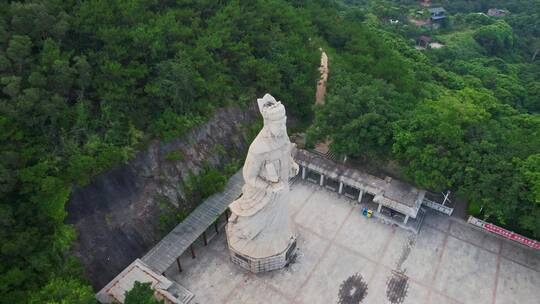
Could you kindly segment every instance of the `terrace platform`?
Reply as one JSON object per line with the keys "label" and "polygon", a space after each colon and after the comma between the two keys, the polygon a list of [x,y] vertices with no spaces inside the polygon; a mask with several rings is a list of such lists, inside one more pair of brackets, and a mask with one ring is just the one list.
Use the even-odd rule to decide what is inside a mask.
{"label": "terrace platform", "polygon": [[540,297],[540,252],[522,246],[476,229],[464,221],[443,215],[428,209],[422,227],[418,234],[361,215],[362,206],[370,203],[371,196],[364,196],[362,203],[298,178],[291,190],[291,211],[299,233],[297,244],[298,252],[295,262],[283,269],[261,274],[253,274],[231,263],[224,233],[217,234],[207,245],[196,243],[197,257],[193,259],[188,250],[181,256],[182,272],[173,264],[164,272],[167,278],[175,281],[195,295],[190,304],[208,304],[221,303],[244,304],[270,303],[321,304],[336,303],[387,304],[469,304],[535,304]]}

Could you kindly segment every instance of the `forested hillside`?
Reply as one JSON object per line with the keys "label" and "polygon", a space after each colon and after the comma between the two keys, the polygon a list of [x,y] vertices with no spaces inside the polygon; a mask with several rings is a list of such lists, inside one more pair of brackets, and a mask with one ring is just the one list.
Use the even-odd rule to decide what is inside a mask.
{"label": "forested hillside", "polygon": [[[354,20],[363,19],[362,24],[345,19],[338,31],[343,40],[331,44],[335,52],[326,105],[317,108],[315,122],[308,132],[312,140],[329,137],[332,141],[331,149],[340,154],[382,164],[390,160],[398,161],[402,172],[409,180],[424,188],[436,191],[451,189],[468,202],[471,213],[532,237],[540,238],[540,60],[536,56],[540,47],[538,43],[540,1],[441,1],[442,6],[447,4],[448,17],[437,30],[427,26],[414,26],[413,19],[426,18],[417,12],[424,10],[417,1],[342,1]],[[429,35],[432,40],[440,43],[444,47],[423,50],[413,48],[421,35]],[[511,10],[507,16],[500,18],[486,16],[487,9],[495,8]]]}
{"label": "forested hillside", "polygon": [[0,4],[0,137],[0,303],[92,303],[93,291],[82,282],[76,263],[69,255],[69,248],[75,236],[72,228],[63,224],[66,213],[64,207],[73,186],[84,186],[97,174],[128,159],[151,138],[170,140],[181,136],[207,119],[215,109],[223,106],[246,104],[270,89],[286,103],[290,112],[300,118],[309,118],[319,54],[318,29],[311,23],[306,0],[291,4],[284,1],[214,1],[100,0],[78,1],[37,0],[33,1],[5,1]]}
{"label": "forested hillside", "polygon": [[[417,1],[237,0],[223,1],[201,0],[32,0],[28,1],[2,1],[0,11],[0,303],[94,303],[93,292],[82,277],[77,261],[68,253],[76,233],[65,222],[65,206],[73,187],[84,186],[99,173],[128,160],[153,137],[166,141],[179,138],[208,119],[215,110],[228,105],[244,105],[268,91],[285,103],[290,114],[305,124],[313,123],[307,132],[311,141],[330,137],[334,152],[379,163],[395,160],[409,180],[431,190],[455,189],[482,212],[481,216],[536,238],[540,238],[540,58],[534,54],[540,47],[539,0],[477,1],[442,1],[451,15],[448,24],[436,32],[408,25],[409,16],[419,9]],[[321,47],[330,56],[330,74],[326,105],[312,109]],[[416,37],[428,34],[445,44],[445,48],[420,51],[414,48]],[[494,19],[475,13],[495,4],[512,12],[507,17]]]}

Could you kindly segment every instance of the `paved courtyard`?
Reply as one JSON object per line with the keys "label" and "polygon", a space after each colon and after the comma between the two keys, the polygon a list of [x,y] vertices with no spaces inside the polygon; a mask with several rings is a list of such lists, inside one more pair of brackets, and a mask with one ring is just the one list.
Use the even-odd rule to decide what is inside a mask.
{"label": "paved courtyard", "polygon": [[218,235],[205,247],[198,243],[195,248],[197,257],[193,260],[189,251],[181,257],[183,272],[179,273],[174,264],[167,271],[167,276],[175,280],[195,294],[192,303],[205,304],[221,303],[240,304],[275,303],[320,304],[367,304],[456,304],[460,303],[483,304],[540,304],[540,253],[475,229],[465,222],[429,212],[420,233],[415,235],[398,228],[363,217],[360,213],[362,207],[347,198],[300,180],[292,186],[291,210],[299,232],[298,253],[295,262],[284,269],[264,274],[251,274],[232,264],[229,260],[224,232]]}

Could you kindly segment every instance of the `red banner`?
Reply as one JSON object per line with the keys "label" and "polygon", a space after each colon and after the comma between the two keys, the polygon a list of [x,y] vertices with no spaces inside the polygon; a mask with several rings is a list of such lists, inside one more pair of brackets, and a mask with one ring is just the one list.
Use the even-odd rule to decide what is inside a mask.
{"label": "red banner", "polygon": [[540,242],[528,238],[513,232],[509,231],[505,229],[489,223],[484,223],[483,228],[489,231],[500,235],[504,237],[520,243],[527,246],[531,247],[535,249],[540,249]]}

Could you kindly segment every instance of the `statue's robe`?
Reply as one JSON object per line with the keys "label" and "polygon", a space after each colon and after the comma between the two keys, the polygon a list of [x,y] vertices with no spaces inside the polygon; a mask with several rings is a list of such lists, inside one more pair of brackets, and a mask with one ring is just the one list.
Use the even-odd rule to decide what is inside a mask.
{"label": "statue's robe", "polygon": [[[232,213],[227,228],[227,235],[229,244],[235,251],[254,258],[263,258],[282,253],[294,238],[294,227],[289,215],[289,180],[295,172],[291,151],[292,145],[286,133],[280,137],[273,137],[267,129],[263,128],[250,146],[243,169],[243,175],[245,183],[242,196],[230,205]],[[283,189],[277,192],[272,191],[272,182],[278,181],[284,185]]]}

